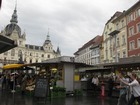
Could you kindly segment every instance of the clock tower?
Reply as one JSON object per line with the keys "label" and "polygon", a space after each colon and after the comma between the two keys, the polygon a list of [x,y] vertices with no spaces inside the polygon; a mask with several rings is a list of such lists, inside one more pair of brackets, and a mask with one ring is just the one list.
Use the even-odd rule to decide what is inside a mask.
{"label": "clock tower", "polygon": [[49,33],[48,31],[47,37],[43,45],[43,48],[45,52],[53,52],[53,46],[50,39]]}

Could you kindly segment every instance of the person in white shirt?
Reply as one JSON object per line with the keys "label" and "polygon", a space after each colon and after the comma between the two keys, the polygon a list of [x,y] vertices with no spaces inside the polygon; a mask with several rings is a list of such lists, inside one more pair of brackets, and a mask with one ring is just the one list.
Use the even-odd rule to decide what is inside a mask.
{"label": "person in white shirt", "polygon": [[130,83],[128,83],[125,81],[120,77],[120,81],[129,86],[132,87],[132,94],[130,99],[128,103],[128,105],[134,105],[132,104],[136,101],[134,100],[137,100],[139,104],[140,105],[140,84],[138,80],[137,79],[137,75],[134,73],[132,73],[131,76],[130,76],[133,81]]}
{"label": "person in white shirt", "polygon": [[99,80],[97,76],[93,76],[92,81],[93,89],[95,96],[97,94],[97,90],[99,82]]}

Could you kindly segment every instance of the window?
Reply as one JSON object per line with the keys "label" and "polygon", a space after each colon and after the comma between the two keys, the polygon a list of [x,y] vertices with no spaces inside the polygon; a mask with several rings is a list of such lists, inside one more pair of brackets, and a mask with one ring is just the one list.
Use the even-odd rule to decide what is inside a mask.
{"label": "window", "polygon": [[119,24],[117,22],[116,26],[116,30],[119,30]]}
{"label": "window", "polygon": [[109,29],[111,33],[112,29],[112,28]]}
{"label": "window", "polygon": [[129,36],[135,35],[134,34],[134,27],[131,27],[129,30]]}
{"label": "window", "polygon": [[110,52],[110,57],[112,57],[113,52],[111,47]]}
{"label": "window", "polygon": [[36,57],[38,57],[38,53],[36,53]]}
{"label": "window", "polygon": [[133,14],[130,14],[128,17],[128,22],[131,22],[133,19]]}
{"label": "window", "polygon": [[50,55],[48,55],[48,58],[50,58]]}
{"label": "window", "polygon": [[138,29],[137,27],[139,33],[140,31],[140,23],[137,25]]}
{"label": "window", "polygon": [[124,26],[124,20],[121,21],[122,27],[123,29]]}
{"label": "window", "polygon": [[107,26],[107,29],[109,29],[109,23]]}
{"label": "window", "polygon": [[137,17],[139,17],[140,16],[140,8],[138,9],[136,15],[137,13]]}
{"label": "window", "polygon": [[138,42],[138,48],[140,48],[140,40],[139,38],[137,44]]}
{"label": "window", "polygon": [[119,43],[119,38],[117,38],[117,46],[118,48],[120,44]]}
{"label": "window", "polygon": [[105,32],[105,40],[107,37],[107,32]]}
{"label": "window", "polygon": [[24,58],[24,62],[27,63],[27,58]]}
{"label": "window", "polygon": [[126,56],[126,51],[123,51],[123,58],[127,57]]}
{"label": "window", "polygon": [[134,45],[134,41],[131,41],[130,44],[129,49],[132,50],[133,50],[135,46]]}
{"label": "window", "polygon": [[117,56],[117,62],[118,62],[120,57],[120,53],[118,51]]}
{"label": "window", "polygon": [[30,59],[30,63],[32,63],[32,59]]}
{"label": "window", "polygon": [[18,53],[19,58],[22,54],[22,51],[20,49],[18,52]]}
{"label": "window", "polygon": [[32,56],[32,53],[30,53],[30,56]]}
{"label": "window", "polygon": [[13,48],[11,51],[11,56],[15,56],[15,50]]}
{"label": "window", "polygon": [[106,48],[105,52],[106,50],[106,61],[108,58],[108,50]]}
{"label": "window", "polygon": [[22,41],[19,41],[19,45],[22,45]]}
{"label": "window", "polygon": [[122,45],[125,45],[126,44],[125,39],[125,35],[123,35],[122,38]]}

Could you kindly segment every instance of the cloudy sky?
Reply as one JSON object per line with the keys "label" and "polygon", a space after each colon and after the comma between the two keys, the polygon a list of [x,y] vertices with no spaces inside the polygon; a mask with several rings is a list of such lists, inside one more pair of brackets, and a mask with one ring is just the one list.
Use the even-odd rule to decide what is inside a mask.
{"label": "cloudy sky", "polygon": [[[18,24],[22,30],[22,32],[26,31],[26,43],[29,44],[38,45],[42,46],[46,38],[48,31],[48,27],[50,31],[50,38],[55,49],[59,46],[63,55],[72,56],[74,52],[75,52],[84,44],[93,38],[97,35],[101,35],[103,31],[105,23],[106,23],[113,14],[117,11],[121,11],[126,10],[132,6],[132,5],[138,1],[139,0],[17,0],[17,4]],[[10,23],[11,16],[15,7],[15,0],[3,0],[2,7],[0,13],[0,30],[4,29],[5,26]]]}

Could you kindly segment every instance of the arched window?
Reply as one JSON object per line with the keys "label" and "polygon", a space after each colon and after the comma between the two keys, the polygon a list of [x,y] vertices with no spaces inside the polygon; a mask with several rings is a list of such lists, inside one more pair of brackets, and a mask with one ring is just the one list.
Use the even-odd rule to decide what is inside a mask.
{"label": "arched window", "polygon": [[30,59],[30,63],[32,63],[32,59]]}
{"label": "arched window", "polygon": [[15,56],[15,50],[13,48],[11,51],[11,56]]}
{"label": "arched window", "polygon": [[48,55],[48,58],[50,58],[50,55]]}
{"label": "arched window", "polygon": [[24,62],[27,63],[26,57],[25,59],[24,57]]}

